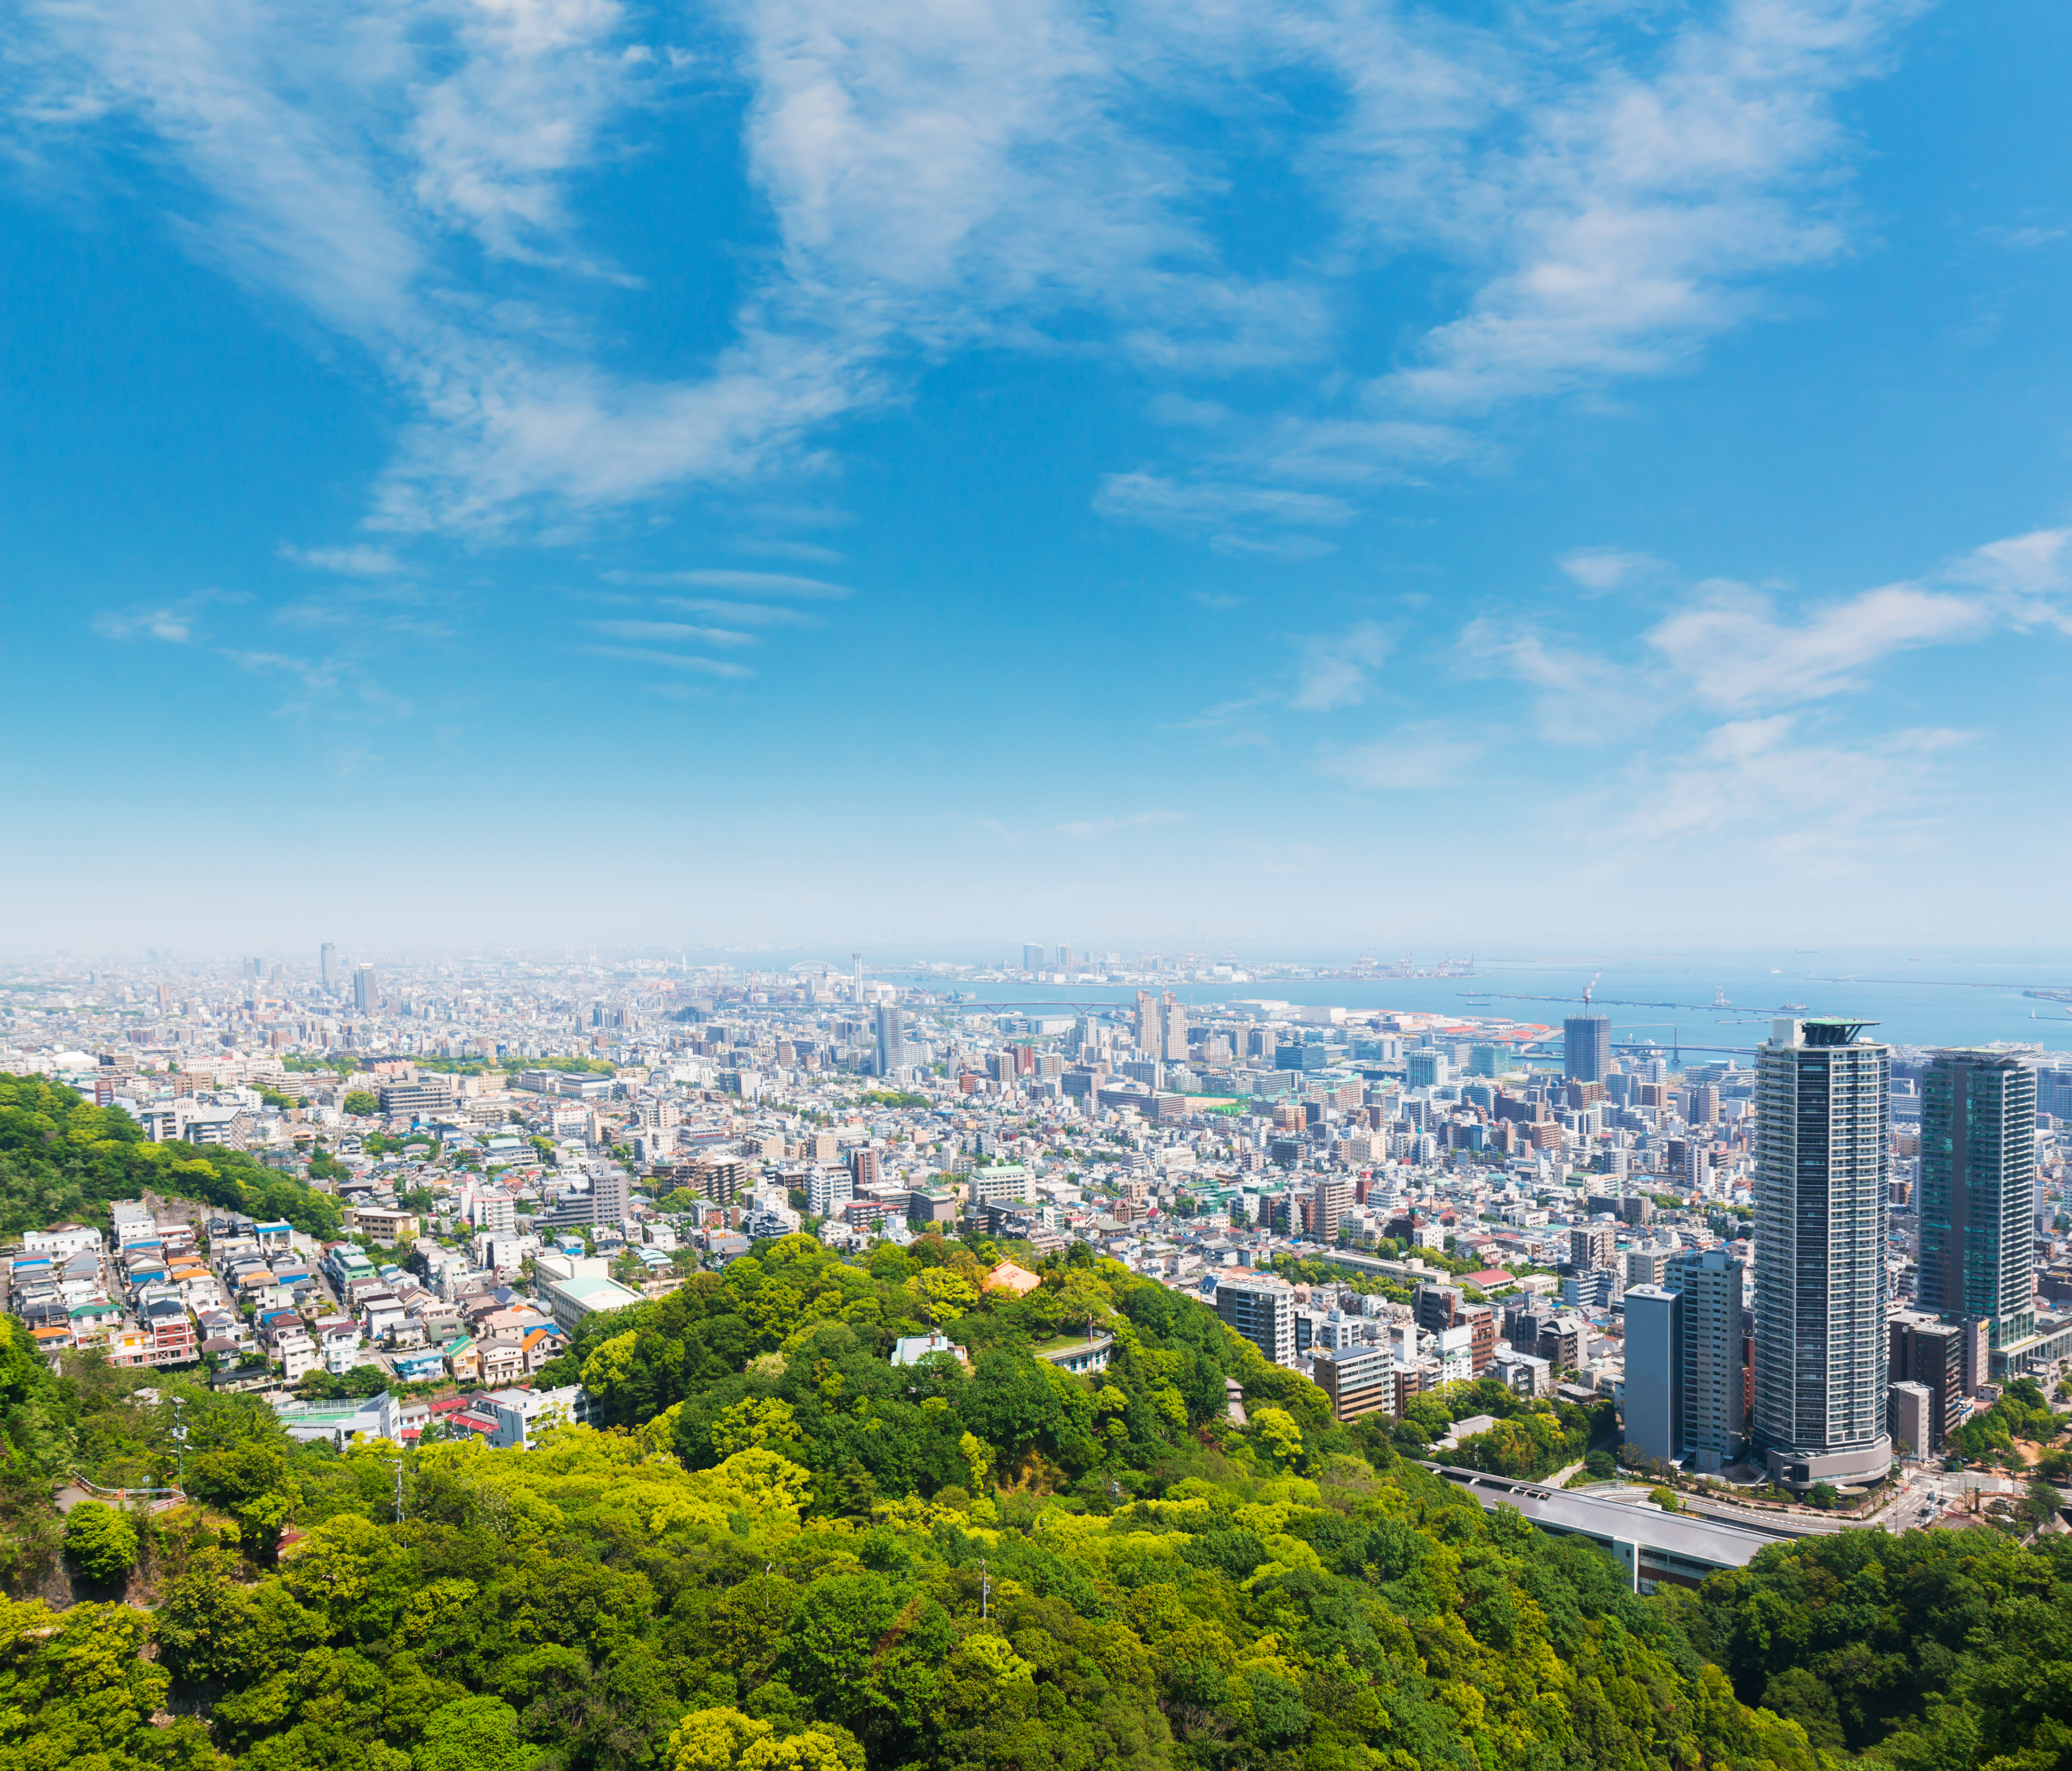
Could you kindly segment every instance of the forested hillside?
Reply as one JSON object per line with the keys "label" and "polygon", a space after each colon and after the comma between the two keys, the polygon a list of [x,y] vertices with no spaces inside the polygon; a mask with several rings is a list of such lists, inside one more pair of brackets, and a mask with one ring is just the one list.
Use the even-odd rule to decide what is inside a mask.
{"label": "forested hillside", "polygon": [[[55,1616],[23,1595],[0,1619],[0,1762],[26,1767],[348,1767],[388,1771],[601,1768],[1088,1771],[1113,1765],[1195,1771],[1824,1769],[1825,1756],[1863,1750],[1920,1770],[2040,1771],[2064,1764],[2068,1560],[1986,1531],[1892,1541],[1863,1534],[1781,1552],[1699,1596],[1635,1597],[1609,1557],[1479,1506],[1402,1455],[1387,1422],[1338,1428],[1304,1379],[1266,1365],[1199,1305],[1085,1255],[1052,1264],[1028,1299],[980,1291],[983,1251],[932,1239],[858,1268],[791,1238],[583,1336],[566,1360],[597,1395],[605,1427],[555,1429],[541,1450],[493,1453],[473,1442],[294,1447],[263,1406],[189,1394],[188,1508],[137,1524],[75,1508],[63,1548],[36,1484],[68,1463],[133,1482],[170,1465],[170,1382],[142,1405],[132,1376],[87,1364],[55,1382],[12,1337],[0,1354],[0,1418],[9,1436],[11,1591],[26,1596],[62,1552],[86,1602]],[[1114,1336],[1114,1363],[1093,1379],[1068,1378],[1030,1351],[1089,1326]],[[932,1315],[971,1351],[898,1369],[884,1357],[893,1336]],[[1225,1414],[1225,1377],[1243,1387],[1244,1425]]]}
{"label": "forested hillside", "polygon": [[77,1091],[36,1076],[0,1073],[0,1238],[19,1238],[24,1232],[66,1220],[107,1225],[108,1201],[138,1197],[146,1188],[160,1196],[193,1200],[265,1218],[283,1218],[308,1234],[333,1237],[340,1234],[337,1204],[297,1180],[267,1170],[240,1150],[149,1141],[126,1112],[87,1104]]}

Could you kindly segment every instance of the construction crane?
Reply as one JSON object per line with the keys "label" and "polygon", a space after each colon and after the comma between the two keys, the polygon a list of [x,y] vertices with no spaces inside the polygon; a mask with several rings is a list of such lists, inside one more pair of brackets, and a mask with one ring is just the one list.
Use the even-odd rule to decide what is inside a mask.
{"label": "construction crane", "polygon": [[1601,969],[1585,987],[1582,995],[1582,1003],[1587,1008],[1591,1005],[1595,983],[1601,979],[1603,974]]}

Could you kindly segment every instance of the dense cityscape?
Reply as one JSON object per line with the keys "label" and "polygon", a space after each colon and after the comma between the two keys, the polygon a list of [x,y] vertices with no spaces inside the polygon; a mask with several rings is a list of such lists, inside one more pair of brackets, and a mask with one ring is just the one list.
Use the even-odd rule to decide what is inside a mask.
{"label": "dense cityscape", "polygon": [[2049,896],[2072,858],[2046,766],[2064,748],[2072,559],[2066,495],[2072,7],[1884,0],[1344,0],[1252,6],[575,0],[22,0],[0,25],[6,749],[15,836],[0,873],[0,1771],[2072,1771],[2072,962]]}
{"label": "dense cityscape", "polygon": [[[1900,1503],[1893,1471],[1928,1471],[2013,1378],[2057,1376],[2072,1352],[2066,1163],[2057,1137],[2072,1080],[2041,1048],[1932,1051],[1878,1044],[1870,1028],[1785,1014],[1751,1055],[1689,1061],[1653,1043],[1613,1045],[1610,1017],[1586,1010],[1551,1026],[1480,1013],[1354,1012],[1238,993],[1293,968],[1141,956],[1136,968],[1032,946],[1018,968],[902,968],[897,981],[822,963],[771,974],[657,960],[350,964],[326,945],[312,965],[132,966],[12,976],[0,1063],[71,1088],[159,1143],[238,1152],[325,1204],[301,1225],[151,1197],[104,1202],[108,1222],[32,1221],[12,1199],[8,1306],[47,1361],[95,1348],[113,1365],[196,1370],[214,1391],[265,1394],[295,1438],[418,1439],[427,1428],[518,1445],[544,1408],[587,1421],[590,1402],[566,1354],[588,1319],[653,1301],[774,1241],[803,1234],[850,1260],[945,1234],[997,1250],[1009,1285],[1076,1246],[1208,1306],[1270,1362],[1314,1380],[1344,1425],[1489,1378],[1521,1397],[1614,1404],[1628,1462],[1713,1490]],[[1045,1356],[1094,1374],[1108,1344],[1064,1337]],[[953,1311],[892,1357],[957,1351]],[[1020,1008],[979,996],[1007,983],[1086,996]]]}

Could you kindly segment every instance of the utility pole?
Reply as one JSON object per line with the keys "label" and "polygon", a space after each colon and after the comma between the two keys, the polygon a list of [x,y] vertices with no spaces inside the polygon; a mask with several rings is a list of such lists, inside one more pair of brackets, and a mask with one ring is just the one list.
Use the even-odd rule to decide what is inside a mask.
{"label": "utility pole", "polygon": [[394,1509],[395,1523],[399,1524],[404,1522],[403,1464],[401,1459],[388,1459],[393,1469],[395,1485]]}
{"label": "utility pole", "polygon": [[184,1463],[185,1449],[188,1434],[181,1414],[185,1404],[184,1398],[175,1397],[172,1404],[175,1414],[175,1422],[172,1435],[176,1446],[176,1485],[184,1493]]}
{"label": "utility pole", "polygon": [[986,1558],[981,1557],[981,1571],[982,1621],[989,1617],[990,1580]]}

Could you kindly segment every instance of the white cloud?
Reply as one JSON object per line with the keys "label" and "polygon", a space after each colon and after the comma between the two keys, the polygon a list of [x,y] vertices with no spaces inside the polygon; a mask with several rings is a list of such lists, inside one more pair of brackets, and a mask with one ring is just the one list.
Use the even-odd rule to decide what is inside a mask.
{"label": "white cloud", "polygon": [[1093,508],[1104,516],[1171,530],[1212,533],[1227,537],[1235,533],[1230,525],[1246,524],[1276,525],[1337,525],[1349,520],[1354,511],[1343,499],[1289,488],[1213,481],[1183,482],[1149,472],[1110,474],[1102,480]]}
{"label": "white cloud", "polygon": [[664,597],[656,599],[660,605],[674,609],[748,626],[817,626],[817,618],[789,608],[778,605]]}
{"label": "white cloud", "polygon": [[728,678],[745,678],[755,674],[748,666],[702,656],[669,652],[650,648],[592,644],[582,648],[588,655],[632,662],[644,663]]}
{"label": "white cloud", "polygon": [[278,550],[281,557],[292,563],[314,569],[353,577],[377,577],[399,573],[405,568],[388,549],[361,544],[328,548],[305,549],[284,542]]}
{"label": "white cloud", "polygon": [[1649,643],[1712,704],[1730,710],[1795,703],[1863,686],[1862,669],[1898,651],[1982,635],[1992,623],[1989,612],[1976,599],[1900,584],[1871,590],[1794,622],[1780,618],[1773,599],[1742,585],[1717,581],[1698,588],[1702,604],[1662,621],[1647,636]]}
{"label": "white cloud", "polygon": [[1463,246],[1490,254],[1497,266],[1462,316],[1436,328],[1425,340],[1420,362],[1386,379],[1378,392],[1420,406],[1462,412],[1518,397],[1563,393],[1607,379],[1674,369],[1708,338],[1761,311],[1756,280],[1777,271],[1832,257],[1845,248],[1832,194],[1849,142],[1832,107],[1837,91],[1878,70],[1896,27],[1921,11],[1923,0],[1733,0],[1717,25],[1692,20],[1668,40],[1653,71],[1603,60],[1594,76],[1545,98],[1528,78],[1526,102],[1505,115],[1521,127],[1517,145],[1462,155],[1432,197],[1450,209]]}
{"label": "white cloud", "polygon": [[[1117,12],[1075,0],[757,1],[731,10],[748,177],[768,210],[775,244],[749,265],[730,342],[675,379],[625,370],[609,295],[631,277],[585,237],[580,181],[647,144],[673,82],[708,79],[715,62],[649,42],[650,15],[609,0],[351,0],[319,11],[273,0],[26,0],[13,52],[26,126],[39,138],[151,141],[173,172],[172,227],[194,254],[358,345],[397,392],[409,418],[372,511],[376,527],[497,536],[607,512],[690,482],[724,487],[799,465],[830,422],[907,397],[924,366],[970,347],[1106,352],[1170,383],[1149,406],[1161,424],[1229,434],[1195,383],[1240,370],[1297,371],[1304,383],[1250,448],[1174,470],[1110,474],[1099,508],[1237,551],[1314,557],[1361,491],[1485,454],[1459,423],[1414,419],[1675,367],[1709,335],[1760,310],[1760,279],[1842,250],[1831,189],[1849,143],[1833,118],[1834,94],[1867,74],[1914,0],[1729,0],[1721,22],[1686,21],[1657,37],[1581,7],[1505,32],[1411,6],[1233,7],[1216,0]],[[1464,270],[1475,292],[1355,414],[1349,380],[1311,386],[1378,267],[1412,251]],[[1327,225],[1284,274],[1241,273],[1219,255],[1216,224],[1233,189],[1226,145],[1257,131],[1282,154]],[[1296,70],[1340,100],[1292,112],[1262,105],[1263,79]],[[826,551],[779,537],[742,544],[818,560]],[[292,556],[354,574],[343,548]],[[1228,128],[1175,129],[1182,111]]]}
{"label": "white cloud", "polygon": [[820,580],[789,575],[743,571],[702,569],[659,572],[612,572],[605,575],[608,581],[658,586],[678,585],[732,591],[737,593],[793,597],[810,600],[845,599],[854,593],[850,587]]}
{"label": "white cloud", "polygon": [[139,606],[127,610],[104,612],[93,617],[93,631],[104,638],[124,640],[142,636],[175,643],[183,643],[193,638],[193,618],[190,613],[176,608]]}
{"label": "white cloud", "polygon": [[1658,581],[1671,574],[1667,563],[1649,554],[1604,547],[1575,549],[1560,556],[1556,563],[1562,572],[1587,594],[1601,596],[1633,584]]}
{"label": "white cloud", "polygon": [[616,639],[686,643],[728,647],[749,645],[758,643],[756,635],[741,632],[678,622],[644,620],[605,620],[587,623],[591,631]]}
{"label": "white cloud", "polygon": [[1302,656],[1296,688],[1287,705],[1297,711],[1325,712],[1361,703],[1369,686],[1369,672],[1379,669],[1388,656],[1391,640],[1384,630],[1374,622],[1361,622],[1339,635],[1302,635],[1294,642]]}
{"label": "white cloud", "polygon": [[1062,823],[1055,827],[1059,834],[1085,842],[1124,830],[1177,824],[1186,821],[1186,814],[1176,811],[1160,809]]}
{"label": "white cloud", "polygon": [[1434,723],[1420,723],[1401,727],[1387,737],[1361,745],[1325,750],[1317,764],[1323,775],[1352,786],[1369,789],[1425,791],[1457,784],[1481,755],[1480,744],[1450,736]]}

